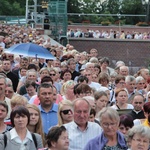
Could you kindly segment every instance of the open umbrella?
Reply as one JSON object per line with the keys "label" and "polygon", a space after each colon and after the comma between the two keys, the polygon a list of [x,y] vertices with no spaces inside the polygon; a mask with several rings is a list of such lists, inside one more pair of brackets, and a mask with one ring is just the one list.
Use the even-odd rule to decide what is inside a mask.
{"label": "open umbrella", "polygon": [[43,47],[36,44],[30,43],[23,43],[19,44],[16,44],[7,49],[6,48],[4,52],[6,53],[15,54],[26,56],[39,58],[52,59],[54,60],[55,58],[47,49]]}

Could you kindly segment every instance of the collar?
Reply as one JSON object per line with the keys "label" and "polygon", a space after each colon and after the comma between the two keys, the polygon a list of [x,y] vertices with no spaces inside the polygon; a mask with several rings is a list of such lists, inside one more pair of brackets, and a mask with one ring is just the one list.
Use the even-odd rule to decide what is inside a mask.
{"label": "collar", "polygon": [[73,121],[73,123],[75,127],[76,128],[81,131],[83,132],[86,131],[89,127],[89,123],[87,121],[86,128],[85,127],[84,131],[81,130],[77,123]]}
{"label": "collar", "polygon": [[[12,140],[18,137],[19,137],[17,132],[15,128],[14,128],[10,130],[10,136],[11,138],[10,139]],[[33,140],[31,134],[27,128],[27,131],[25,139],[26,138],[27,138],[31,140],[32,142]]]}
{"label": "collar", "polygon": [[[58,105],[54,103],[53,102],[52,107],[49,111],[50,112],[56,112],[57,114],[58,110]],[[39,108],[41,111],[41,112],[45,112],[45,111],[41,105],[40,103]],[[46,111],[46,113],[47,113],[47,112]]]}
{"label": "collar", "polygon": [[133,109],[133,111],[137,114],[138,114],[143,110],[137,111]]}

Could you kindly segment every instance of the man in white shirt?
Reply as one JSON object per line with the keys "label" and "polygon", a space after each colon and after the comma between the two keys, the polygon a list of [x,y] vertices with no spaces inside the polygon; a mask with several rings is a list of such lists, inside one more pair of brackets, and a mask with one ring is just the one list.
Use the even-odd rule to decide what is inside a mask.
{"label": "man in white shirt", "polygon": [[91,107],[89,103],[86,99],[82,98],[79,98],[75,100],[73,105],[74,111],[74,121],[70,122],[71,123],[64,124],[69,134],[69,150],[83,150],[88,141],[100,134],[102,131],[101,127],[97,124],[93,122],[88,122]]}

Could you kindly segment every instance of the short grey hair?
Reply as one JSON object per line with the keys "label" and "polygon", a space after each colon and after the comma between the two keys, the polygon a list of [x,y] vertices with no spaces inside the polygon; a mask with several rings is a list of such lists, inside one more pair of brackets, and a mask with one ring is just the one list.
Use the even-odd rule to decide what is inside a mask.
{"label": "short grey hair", "polygon": [[130,75],[128,75],[127,77],[126,75],[125,82],[130,82],[135,81],[135,77]]}
{"label": "short grey hair", "polygon": [[145,80],[142,76],[138,76],[137,78],[136,76],[136,84],[143,80]]}
{"label": "short grey hair", "polygon": [[142,135],[140,136],[145,137],[149,139],[150,141],[150,128],[143,125],[136,125],[138,126],[133,126],[128,132],[127,136],[127,140],[130,141],[132,140],[134,135],[137,134]]}
{"label": "short grey hair", "polygon": [[114,109],[110,107],[103,107],[105,108],[101,108],[103,109],[99,112],[98,117],[101,124],[102,118],[102,116],[108,116],[111,120],[115,120],[119,123],[120,122],[120,118],[118,112]]}
{"label": "short grey hair", "polygon": [[94,63],[99,63],[98,58],[95,57],[91,57],[89,61],[89,62]]}

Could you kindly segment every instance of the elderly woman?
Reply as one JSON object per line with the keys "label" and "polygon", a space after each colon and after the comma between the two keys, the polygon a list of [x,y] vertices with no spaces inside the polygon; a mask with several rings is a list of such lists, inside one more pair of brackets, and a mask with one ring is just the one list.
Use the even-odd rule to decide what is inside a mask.
{"label": "elderly woman", "polygon": [[118,150],[127,150],[127,147],[125,139],[122,133],[118,131],[119,124],[120,120],[120,118],[116,110],[115,110],[110,107],[105,107],[100,111],[99,116],[100,124],[103,129],[102,133],[98,136],[88,142],[84,149],[85,150],[107,150],[111,149]]}
{"label": "elderly woman", "polygon": [[47,137],[47,141],[48,149],[46,150],[68,150],[69,144],[68,134],[65,127],[63,126],[59,127],[52,127],[49,131]]}
{"label": "elderly woman", "polygon": [[18,106],[13,109],[10,116],[12,125],[13,127],[11,130],[3,135],[0,135],[0,149],[3,150],[11,150],[9,149],[16,150],[23,150],[27,149],[36,150],[43,147],[42,140],[40,135],[35,133],[33,134],[31,134],[27,128],[28,123],[29,125],[30,119],[30,114],[27,108],[26,108],[22,106]]}
{"label": "elderly woman", "polygon": [[68,100],[63,100],[65,101],[61,101],[58,106],[58,125],[61,126],[62,125],[70,122],[73,121],[73,106],[72,102]]}
{"label": "elderly woman", "polygon": [[127,150],[147,150],[149,149],[150,139],[150,128],[147,127],[142,125],[137,125],[139,126],[135,126],[129,130],[127,137],[127,140],[130,146],[130,149]]}

